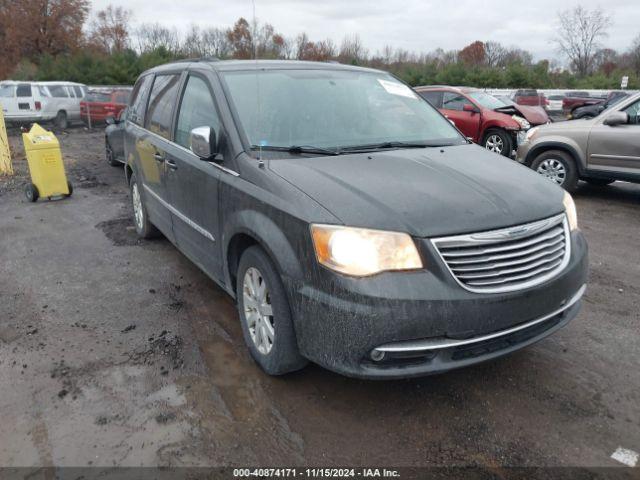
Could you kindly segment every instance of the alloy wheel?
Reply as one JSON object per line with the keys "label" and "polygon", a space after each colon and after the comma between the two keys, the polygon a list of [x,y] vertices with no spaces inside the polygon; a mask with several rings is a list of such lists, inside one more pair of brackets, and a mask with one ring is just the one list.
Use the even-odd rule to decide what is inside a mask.
{"label": "alloy wheel", "polygon": [[264,278],[259,270],[254,267],[249,267],[246,272],[243,281],[243,301],[244,315],[250,336],[256,348],[261,354],[266,355],[270,352],[273,347],[275,333],[273,315],[273,311],[270,299],[268,287]]}
{"label": "alloy wheel", "polygon": [[566,169],[562,162],[556,159],[550,158],[540,163],[536,171],[543,176],[551,180],[561,186],[564,182],[567,174]]}
{"label": "alloy wheel", "polygon": [[504,143],[502,139],[499,135],[494,134],[487,137],[485,144],[485,148],[490,151],[501,154],[504,148]]}

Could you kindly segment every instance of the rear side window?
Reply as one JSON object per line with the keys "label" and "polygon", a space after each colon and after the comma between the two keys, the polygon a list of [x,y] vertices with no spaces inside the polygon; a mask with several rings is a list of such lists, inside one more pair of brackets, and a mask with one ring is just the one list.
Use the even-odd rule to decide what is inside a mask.
{"label": "rear side window", "polygon": [[4,84],[6,85],[0,85],[0,98],[13,98],[14,96],[15,90],[15,86],[14,85],[10,85]]}
{"label": "rear side window", "polygon": [[81,98],[84,96],[83,93],[82,89],[78,86],[73,86],[73,89],[77,98]]}
{"label": "rear side window", "polygon": [[48,86],[49,92],[50,92],[52,97],[57,98],[68,98],[68,94],[64,86],[62,85],[50,85]]}
{"label": "rear side window", "polygon": [[177,99],[180,75],[156,75],[149,98],[148,106],[145,118],[145,127],[152,132],[157,134],[167,139],[171,138],[171,127],[173,110]]}
{"label": "rear side window", "polygon": [[146,103],[153,79],[153,75],[149,75],[139,78],[133,90],[130,106],[128,112],[128,119],[138,125],[142,126],[144,122],[144,112]]}
{"label": "rear side window", "polygon": [[17,86],[16,95],[18,97],[32,97],[32,92],[31,85],[29,84],[21,84]]}
{"label": "rear side window", "polygon": [[442,106],[443,92],[433,91],[423,91],[417,93],[426,100],[433,106],[436,108],[441,108]]}
{"label": "rear side window", "polygon": [[41,97],[50,97],[50,95],[46,87],[42,86],[38,86],[38,91]]}
{"label": "rear side window", "polygon": [[190,148],[190,133],[192,129],[199,127],[207,126],[212,128],[219,138],[220,122],[212,95],[205,81],[201,78],[197,76],[190,76],[186,85],[180,106],[179,111],[176,129],[175,142],[180,145],[186,148]]}

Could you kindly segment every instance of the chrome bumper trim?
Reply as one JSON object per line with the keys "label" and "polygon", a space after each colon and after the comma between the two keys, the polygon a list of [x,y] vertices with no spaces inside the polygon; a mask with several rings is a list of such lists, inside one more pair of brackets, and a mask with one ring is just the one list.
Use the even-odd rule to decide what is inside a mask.
{"label": "chrome bumper trim", "polygon": [[389,352],[419,352],[449,348],[477,343],[497,338],[525,329],[545,321],[562,313],[570,308],[580,300],[586,290],[586,283],[578,290],[574,296],[558,309],[544,316],[529,322],[504,330],[490,334],[466,339],[458,340],[441,337],[439,338],[398,342],[386,344],[376,347],[373,351],[378,353]]}

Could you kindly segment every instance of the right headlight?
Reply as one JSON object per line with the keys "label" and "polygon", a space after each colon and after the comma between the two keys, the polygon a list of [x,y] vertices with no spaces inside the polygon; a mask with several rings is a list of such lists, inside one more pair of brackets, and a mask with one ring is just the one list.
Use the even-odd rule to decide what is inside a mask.
{"label": "right headlight", "polygon": [[564,193],[563,203],[567,217],[569,225],[570,230],[573,231],[578,229],[578,224],[576,207],[571,195],[567,192]]}
{"label": "right headlight", "polygon": [[407,233],[394,232],[330,225],[324,225],[312,224],[311,230],[316,256],[319,263],[335,271],[348,275],[361,277],[372,275],[386,271],[401,270],[412,270],[424,268],[422,262],[412,238]]}

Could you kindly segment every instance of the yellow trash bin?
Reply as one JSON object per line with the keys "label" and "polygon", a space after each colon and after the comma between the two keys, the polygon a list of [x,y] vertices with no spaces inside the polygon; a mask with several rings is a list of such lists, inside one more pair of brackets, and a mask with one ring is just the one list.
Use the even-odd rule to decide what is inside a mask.
{"label": "yellow trash bin", "polygon": [[62,196],[69,197],[72,193],[72,184],[67,181],[59,143],[54,134],[46,130],[37,124],[34,124],[30,131],[22,134],[27,160],[32,182],[25,189],[26,198],[33,203],[40,197],[55,197]]}

